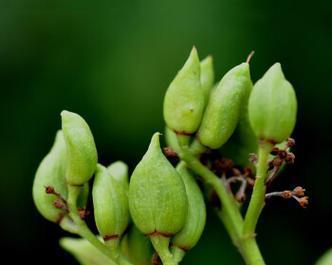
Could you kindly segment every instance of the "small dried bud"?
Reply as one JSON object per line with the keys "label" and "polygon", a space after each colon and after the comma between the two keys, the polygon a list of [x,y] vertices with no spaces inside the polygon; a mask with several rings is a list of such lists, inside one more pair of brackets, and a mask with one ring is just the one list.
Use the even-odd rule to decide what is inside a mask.
{"label": "small dried bud", "polygon": [[297,187],[293,189],[293,194],[298,197],[303,197],[305,194],[305,189],[300,186]]}
{"label": "small dried bud", "polygon": [[288,138],[287,142],[287,146],[290,147],[291,147],[295,146],[295,142],[296,144],[295,139],[291,138]]}
{"label": "small dried bud", "polygon": [[279,154],[280,150],[278,147],[274,147],[271,152],[271,155],[276,156]]}
{"label": "small dried bud", "polygon": [[295,160],[295,156],[294,153],[288,152],[286,157],[285,160],[288,164],[293,164]]}
{"label": "small dried bud", "polygon": [[50,186],[46,186],[45,188],[45,192],[48,194],[55,194],[55,192],[54,187]]}
{"label": "small dried bud", "polygon": [[307,196],[301,198],[299,198],[298,201],[301,207],[306,208],[309,203],[309,197]]}
{"label": "small dried bud", "polygon": [[176,158],[178,157],[176,152],[170,147],[164,147],[163,150],[164,155],[169,158]]}
{"label": "small dried bud", "polygon": [[280,159],[286,159],[287,156],[287,152],[284,150],[279,150],[279,151],[278,155]]}
{"label": "small dried bud", "polygon": [[286,190],[284,191],[283,191],[281,195],[284,199],[288,199],[292,198],[292,194],[293,195],[291,191]]}
{"label": "small dried bud", "polygon": [[53,203],[54,207],[58,209],[65,209],[66,207],[66,206],[62,199],[61,198],[57,198]]}
{"label": "small dried bud", "polygon": [[272,161],[272,165],[275,167],[280,167],[282,165],[283,161],[284,160],[279,157],[275,157]]}
{"label": "small dried bud", "polygon": [[249,161],[254,164],[258,163],[257,162],[257,155],[254,153],[250,153],[249,156]]}

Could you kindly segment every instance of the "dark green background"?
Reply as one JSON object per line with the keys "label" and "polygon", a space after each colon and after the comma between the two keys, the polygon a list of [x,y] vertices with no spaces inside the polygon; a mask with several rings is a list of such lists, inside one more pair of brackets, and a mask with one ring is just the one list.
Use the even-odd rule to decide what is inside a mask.
{"label": "dark green background", "polygon": [[[152,133],[163,128],[162,107],[163,95],[168,85],[189,54],[192,45],[196,45],[202,58],[209,54],[213,55],[218,80],[231,67],[243,61],[253,48],[256,52],[251,64],[253,80],[257,80],[272,63],[281,61],[286,76],[295,86],[299,104],[298,121],[295,136],[297,143],[295,150],[297,157],[296,165],[288,168],[272,188],[273,190],[290,188],[297,184],[305,186],[311,199],[310,206],[303,211],[295,202],[281,202],[275,199],[267,205],[258,227],[258,239],[268,265],[287,264],[312,264],[325,249],[332,247],[331,226],[332,207],[331,190],[331,122],[332,30],[330,1],[289,1],[232,1],[228,0],[212,1],[182,1],[178,0],[158,1],[79,1],[67,0],[49,1],[0,0],[0,121],[1,127],[0,150],[1,175],[0,194],[0,232],[2,259],[7,256],[11,258],[11,265],[24,261],[39,264],[75,264],[74,260],[60,249],[56,241],[64,234],[59,228],[43,219],[37,212],[32,202],[31,189],[34,174],[39,162],[51,146],[55,132],[60,126],[59,111],[66,109],[80,113],[88,122],[94,134],[101,162],[108,163],[117,159],[125,160],[133,167],[144,153]],[[187,255],[183,264],[242,264],[240,257],[231,245],[229,238],[214,215],[210,214],[205,234],[197,247]]]}

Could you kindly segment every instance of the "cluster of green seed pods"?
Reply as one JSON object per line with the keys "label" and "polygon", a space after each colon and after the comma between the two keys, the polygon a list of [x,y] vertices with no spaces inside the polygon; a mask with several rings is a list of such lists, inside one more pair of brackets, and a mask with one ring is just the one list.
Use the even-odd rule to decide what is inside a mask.
{"label": "cluster of green seed pods", "polygon": [[[197,244],[203,232],[206,221],[206,208],[203,194],[197,182],[197,177],[183,160],[174,167],[164,154],[160,145],[160,133],[154,133],[146,152],[129,177],[128,167],[123,161],[117,161],[106,167],[98,163],[97,151],[92,133],[86,121],[80,115],[66,111],[61,112],[62,128],[57,132],[54,144],[49,153],[41,162],[35,176],[33,188],[33,198],[39,212],[48,220],[59,223],[66,217],[76,229],[67,229],[79,233],[80,225],[73,215],[80,208],[85,208],[89,197],[89,180],[94,176],[92,191],[93,211],[98,233],[97,245],[102,244],[112,253],[115,260],[111,261],[86,240],[62,239],[61,245],[79,259],[82,264],[90,265],[113,264],[118,260],[119,264],[149,265],[155,250],[164,265],[175,265],[181,262],[185,254]],[[242,63],[232,68],[216,84],[212,56],[200,61],[197,50],[193,48],[187,60],[167,89],[164,101],[165,137],[167,145],[177,154],[181,154],[184,148],[197,158],[205,149],[218,149],[222,155],[230,158],[241,167],[249,166],[248,155],[257,151],[260,142],[267,142],[277,144],[286,140],[294,129],[297,105],[295,93],[291,84],[286,80],[278,63],[274,64],[254,86],[251,79],[249,62]],[[73,188],[80,190],[73,207],[69,202]]]}

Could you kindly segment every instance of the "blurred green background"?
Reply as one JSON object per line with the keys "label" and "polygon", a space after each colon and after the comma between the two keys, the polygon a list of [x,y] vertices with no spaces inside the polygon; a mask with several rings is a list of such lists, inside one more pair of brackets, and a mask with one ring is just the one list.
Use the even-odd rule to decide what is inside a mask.
{"label": "blurred green background", "polygon": [[[251,50],[257,51],[251,63],[253,80],[257,80],[272,63],[281,61],[286,77],[294,84],[299,102],[298,124],[294,135],[297,141],[295,152],[297,157],[296,164],[285,171],[272,189],[285,189],[300,184],[306,187],[311,198],[310,206],[303,211],[296,203],[274,200],[268,204],[259,223],[258,239],[268,265],[287,264],[313,264],[319,255],[332,245],[332,230],[331,225],[332,207],[331,190],[332,180],[329,167],[331,160],[331,106],[332,96],[331,83],[332,41],[331,4],[328,0],[306,1],[294,0],[266,1],[261,0],[251,1],[221,0],[207,1],[189,0],[76,1],[60,0],[56,1],[0,0],[0,119],[1,129],[0,144],[1,182],[0,186],[1,218],[0,233],[2,258],[9,256],[13,265],[23,261],[38,264],[76,264],[74,260],[58,247],[58,239],[65,234],[56,226],[46,221],[37,212],[31,199],[31,187],[36,168],[52,144],[55,132],[60,126],[59,112],[64,109],[80,113],[88,122],[94,134],[101,162],[106,163],[119,159],[129,162],[131,170],[144,153],[152,133],[163,129],[162,106],[163,96],[168,85],[189,54],[192,44],[197,47],[202,58],[209,54],[213,55],[218,80],[231,67],[243,61]],[[196,248],[187,255],[183,264],[243,264],[219,221],[210,212],[208,225],[202,239]]]}

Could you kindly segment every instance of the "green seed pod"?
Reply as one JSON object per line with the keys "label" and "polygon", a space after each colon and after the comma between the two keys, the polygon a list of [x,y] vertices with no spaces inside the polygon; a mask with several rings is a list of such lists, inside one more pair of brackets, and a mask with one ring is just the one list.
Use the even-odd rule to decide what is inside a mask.
{"label": "green seed pod", "polygon": [[77,114],[71,112],[65,111],[61,111],[62,123],[62,128],[64,135],[67,148],[68,165],[66,175],[67,183],[71,185],[82,185],[88,181],[92,176],[96,168],[97,160],[97,152],[93,137],[93,136],[88,125],[82,117]]}
{"label": "green seed pod", "polygon": [[221,147],[221,151],[224,156],[230,158],[234,161],[236,165],[239,165],[243,167],[252,166],[252,163],[249,162],[249,153],[257,153],[258,143],[257,138],[252,129],[250,125],[248,114],[248,103],[250,94],[252,90],[252,83],[251,85],[246,86],[245,93],[243,98],[243,102],[240,111],[240,115],[238,124],[233,134],[227,143]]}
{"label": "green seed pod", "polygon": [[92,193],[93,198],[94,214],[97,227],[100,234],[104,239],[106,241],[110,240],[114,241],[119,239],[125,230],[128,224],[129,218],[128,200],[125,188],[116,180],[110,174],[106,168],[98,164],[93,186]]}
{"label": "green seed pod", "polygon": [[193,48],[188,59],[182,69],[178,73],[168,88],[164,100],[164,118],[168,127],[179,134],[193,134],[198,128],[203,114],[205,103],[205,98],[204,91],[201,86],[200,79],[200,62],[198,57],[197,50]]}
{"label": "green seed pod", "polygon": [[59,243],[60,243],[61,247],[70,253],[78,260],[81,265],[117,265],[85,239],[79,238],[81,239],[71,238],[67,237],[69,238],[62,238]]}
{"label": "green seed pod", "polygon": [[[47,156],[43,159],[39,166],[35,176],[33,187],[33,196],[34,202],[39,212],[47,219],[53,222],[59,222],[66,213],[64,209],[56,208],[53,203],[61,196],[63,198],[67,198],[67,189],[65,177],[66,163],[66,148],[63,133],[59,130],[56,135],[54,144]],[[53,194],[45,192],[47,187],[54,190],[59,196],[54,193]]]}
{"label": "green seed pod", "polygon": [[228,71],[218,85],[212,92],[200,127],[198,132],[198,136],[201,143],[209,148],[216,149],[220,148],[230,137],[234,131],[239,120],[240,112],[244,97],[248,90],[248,86],[251,86],[250,72],[248,63],[243,63]]}
{"label": "green seed pod", "polygon": [[185,163],[181,162],[176,169],[180,174],[185,185],[188,202],[188,212],[185,224],[181,231],[175,235],[172,241],[172,246],[182,250],[186,251],[194,247],[198,241],[201,236],[205,226],[206,220],[206,209],[203,195],[192,173],[186,167]]}
{"label": "green seed pod", "polygon": [[149,239],[149,238],[144,235],[133,225],[132,225],[129,230],[129,231],[121,241],[121,250],[124,256],[127,257],[130,262],[135,265],[142,265],[151,264],[152,257],[153,253],[153,248]]}
{"label": "green seed pod", "polygon": [[181,149],[179,145],[176,133],[170,129],[166,126],[165,129],[165,138],[167,146],[172,147],[170,148],[178,154]]}
{"label": "green seed pod", "polygon": [[129,185],[128,168],[127,164],[121,161],[117,161],[115,162],[114,162],[107,167],[107,169],[111,176],[117,181],[124,187],[126,191],[129,189]]}
{"label": "green seed pod", "polygon": [[297,105],[296,96],[293,87],[285,78],[279,63],[275,63],[255,85],[249,99],[249,104],[248,108],[249,112],[249,118],[251,126],[256,135],[259,139],[273,143],[279,143],[287,139],[291,134],[294,128],[296,120]]}
{"label": "green seed pod", "polygon": [[207,103],[209,99],[210,92],[214,84],[214,76],[213,61],[212,56],[208,56],[203,60],[201,61],[200,66],[200,75],[201,85],[205,95],[205,102]]}
{"label": "green seed pod", "polygon": [[329,250],[321,257],[319,259],[315,264],[316,265],[331,265],[332,263],[332,249]]}
{"label": "green seed pod", "polygon": [[155,133],[152,138],[150,145],[146,153],[135,169],[131,177],[129,189],[129,205],[131,216],[135,224],[142,233],[146,235],[151,235],[156,234],[170,236],[180,231],[184,224],[187,213],[187,201],[185,188],[180,176],[163,154],[160,148],[159,139],[159,133]]}

